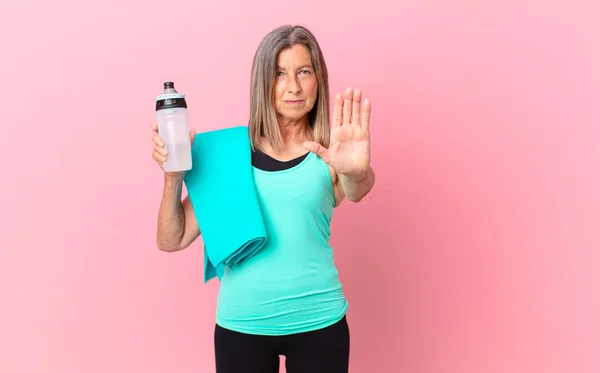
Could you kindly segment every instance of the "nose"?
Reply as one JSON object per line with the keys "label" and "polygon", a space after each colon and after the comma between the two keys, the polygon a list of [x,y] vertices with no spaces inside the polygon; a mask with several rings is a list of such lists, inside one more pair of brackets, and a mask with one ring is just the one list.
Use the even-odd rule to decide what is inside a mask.
{"label": "nose", "polygon": [[287,89],[289,93],[296,94],[300,92],[301,90],[301,86],[298,80],[297,76],[293,76],[288,79],[287,80]]}

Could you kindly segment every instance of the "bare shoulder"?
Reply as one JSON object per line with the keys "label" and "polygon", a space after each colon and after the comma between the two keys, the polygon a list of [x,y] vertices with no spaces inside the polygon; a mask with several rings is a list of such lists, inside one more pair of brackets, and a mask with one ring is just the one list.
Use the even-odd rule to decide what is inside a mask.
{"label": "bare shoulder", "polygon": [[339,183],[339,178],[337,174],[331,166],[328,166],[331,177],[333,189],[334,190],[335,202],[335,207],[338,207],[342,202],[345,196],[344,192]]}

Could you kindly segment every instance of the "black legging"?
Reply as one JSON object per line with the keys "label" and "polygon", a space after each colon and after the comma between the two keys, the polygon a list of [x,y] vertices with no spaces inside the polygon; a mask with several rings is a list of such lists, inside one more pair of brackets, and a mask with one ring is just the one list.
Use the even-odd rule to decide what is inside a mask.
{"label": "black legging", "polygon": [[215,343],[216,373],[279,373],[279,355],[284,355],[286,359],[286,373],[348,373],[350,341],[349,331],[346,316],[334,325],[315,331],[283,336],[263,336],[240,333],[225,329],[216,325],[214,339]]}

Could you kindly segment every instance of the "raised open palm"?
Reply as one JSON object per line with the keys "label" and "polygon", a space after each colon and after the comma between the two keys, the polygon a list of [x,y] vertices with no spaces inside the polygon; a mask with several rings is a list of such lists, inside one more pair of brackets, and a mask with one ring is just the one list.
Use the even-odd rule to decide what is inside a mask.
{"label": "raised open palm", "polygon": [[353,90],[349,86],[342,97],[341,93],[336,95],[331,128],[329,149],[313,141],[304,142],[304,147],[320,157],[335,170],[336,174],[345,175],[352,178],[359,178],[367,173],[370,165],[370,140],[369,127],[371,108],[370,100],[366,99],[361,107],[362,92],[358,89]]}

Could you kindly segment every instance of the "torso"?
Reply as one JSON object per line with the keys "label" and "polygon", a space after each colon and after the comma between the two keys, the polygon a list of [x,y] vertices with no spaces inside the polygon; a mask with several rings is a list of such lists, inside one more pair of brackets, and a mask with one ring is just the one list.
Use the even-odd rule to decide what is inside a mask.
{"label": "torso", "polygon": [[296,166],[302,162],[309,154],[305,153],[292,158],[288,160],[280,160],[275,158],[271,156],[259,149],[256,149],[252,154],[252,164],[254,168],[260,169],[264,171],[282,171]]}
{"label": "torso", "polygon": [[[258,147],[253,153],[253,162],[258,161],[259,163],[253,166],[260,168],[264,164],[261,162],[267,162],[265,167],[281,167],[283,168],[292,166],[304,157],[308,155],[307,151],[300,143],[288,146],[283,153],[275,153],[270,145],[263,137]],[[327,165],[331,180],[335,198],[335,207],[339,206],[344,198],[344,195],[338,183],[339,177],[332,167]]]}
{"label": "torso", "polygon": [[253,334],[280,335],[314,330],[333,324],[343,317],[348,307],[334,262],[332,249],[329,244],[331,216],[336,202],[334,182],[330,168],[315,154],[305,152],[288,159],[277,159],[257,149],[252,155],[254,173],[260,205],[264,213],[267,232],[267,243],[256,256],[238,268],[227,269],[220,285],[217,312],[217,323],[224,328]]}

